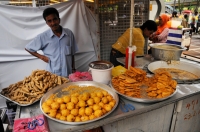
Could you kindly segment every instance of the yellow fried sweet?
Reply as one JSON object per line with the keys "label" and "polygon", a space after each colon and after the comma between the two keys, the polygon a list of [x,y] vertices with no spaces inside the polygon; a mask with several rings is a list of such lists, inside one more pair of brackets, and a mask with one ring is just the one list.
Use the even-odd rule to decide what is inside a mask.
{"label": "yellow fried sweet", "polygon": [[62,110],[66,109],[66,104],[60,104],[60,110]]}
{"label": "yellow fried sweet", "polygon": [[91,114],[90,116],[89,114],[89,119],[92,120],[96,118],[95,115]]}
{"label": "yellow fried sweet", "polygon": [[107,97],[103,97],[102,100],[103,103],[106,104],[109,102],[108,98]]}
{"label": "yellow fried sweet", "polygon": [[115,100],[114,100],[110,102],[109,101],[109,105],[112,107],[116,106],[115,105]]}
{"label": "yellow fried sweet", "polygon": [[72,94],[71,97],[78,97],[80,94],[76,92],[77,93]]}
{"label": "yellow fried sweet", "polygon": [[47,106],[48,106],[46,102],[45,101],[42,105],[42,109],[43,108]]}
{"label": "yellow fried sweet", "polygon": [[88,121],[89,120],[89,116],[84,115],[84,116],[81,117],[81,121]]}
{"label": "yellow fried sweet", "polygon": [[45,106],[44,105],[43,110],[45,113],[50,113],[51,108],[49,107],[51,106]]}
{"label": "yellow fried sweet", "polygon": [[94,104],[94,99],[93,98],[89,98],[91,99],[87,100],[87,105],[89,105],[90,106]]}
{"label": "yellow fried sweet", "polygon": [[62,116],[66,116],[70,114],[70,111],[67,109],[63,109],[65,110],[61,110],[61,112]]}
{"label": "yellow fried sweet", "polygon": [[80,122],[81,120],[82,119],[78,116],[76,116],[74,121],[76,122]]}
{"label": "yellow fried sweet", "polygon": [[68,96],[64,96],[63,99],[63,100],[65,103],[69,103],[71,100],[72,99]]}
{"label": "yellow fried sweet", "polygon": [[78,104],[80,108],[81,107],[85,107],[86,105],[85,101],[83,100],[79,100]]}
{"label": "yellow fried sweet", "polygon": [[102,113],[103,115],[107,113],[108,112],[104,109],[102,109]]}
{"label": "yellow fried sweet", "polygon": [[63,98],[58,98],[57,97],[56,102],[60,104],[64,103],[64,102]]}
{"label": "yellow fried sweet", "polygon": [[94,113],[95,117],[99,117],[103,115],[103,114],[102,110],[98,109],[99,110],[95,110]]}
{"label": "yellow fried sweet", "polygon": [[83,116],[84,114],[85,116],[85,108],[83,107],[79,109],[79,115]]}
{"label": "yellow fried sweet", "polygon": [[54,101],[51,105],[51,108],[56,110],[60,107],[59,103],[55,102]]}
{"label": "yellow fried sweet", "polygon": [[104,105],[104,103],[103,102],[99,102],[98,106],[99,105],[102,109]]}
{"label": "yellow fried sweet", "polygon": [[57,119],[61,119],[59,118],[63,115],[61,113],[57,113],[55,118]]}
{"label": "yellow fried sweet", "polygon": [[108,100],[109,101],[110,101],[114,98],[110,95],[109,95],[107,96],[106,96]]}
{"label": "yellow fried sweet", "polygon": [[93,109],[89,107],[85,108],[85,114],[88,116],[92,114],[93,113]]}
{"label": "yellow fried sweet", "polygon": [[108,91],[102,90],[102,92],[105,98],[109,93],[107,92]]}
{"label": "yellow fried sweet", "polygon": [[99,97],[95,97],[93,98],[95,103],[98,104],[99,103],[101,99]]}
{"label": "yellow fried sweet", "polygon": [[70,102],[66,104],[67,109],[70,110],[74,109],[74,105],[75,106],[73,102]]}
{"label": "yellow fried sweet", "polygon": [[50,105],[55,101],[52,99],[48,99],[47,101],[46,99],[46,103],[48,106],[52,106]]}
{"label": "yellow fried sweet", "polygon": [[49,113],[49,116],[55,118],[56,116],[56,110],[55,109],[51,109]]}
{"label": "yellow fried sweet", "polygon": [[59,119],[65,121],[66,121],[66,117],[61,115]]}
{"label": "yellow fried sweet", "polygon": [[97,105],[99,104],[95,104],[94,103],[93,108],[94,111],[102,109],[101,108],[101,106]]}
{"label": "yellow fried sweet", "polygon": [[100,99],[104,96],[102,92],[98,92],[96,93],[97,97],[101,98]]}
{"label": "yellow fried sweet", "polygon": [[82,97],[81,99],[85,101],[89,99],[90,98],[90,94],[88,93],[84,93],[83,92]]}
{"label": "yellow fried sweet", "polygon": [[95,92],[91,92],[93,93],[90,93],[91,98],[93,98],[97,96]]}
{"label": "yellow fried sweet", "polygon": [[72,122],[76,119],[75,118],[74,115],[71,114],[67,116],[67,121]]}
{"label": "yellow fried sweet", "polygon": [[79,114],[79,110],[77,109],[72,109],[71,112],[72,115],[77,116]]}
{"label": "yellow fried sweet", "polygon": [[108,112],[112,110],[112,106],[108,104],[105,104],[104,107],[104,109]]}
{"label": "yellow fried sweet", "polygon": [[74,102],[72,103],[77,104],[79,100],[78,99],[76,96],[72,96],[71,98],[71,102]]}

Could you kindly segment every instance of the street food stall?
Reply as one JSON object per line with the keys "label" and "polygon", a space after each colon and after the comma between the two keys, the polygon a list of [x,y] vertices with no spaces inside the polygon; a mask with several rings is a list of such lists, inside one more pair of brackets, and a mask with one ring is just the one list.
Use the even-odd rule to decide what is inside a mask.
{"label": "street food stall", "polygon": [[[199,79],[194,80],[189,80],[183,81],[179,80],[176,90],[172,95],[166,98],[156,99],[144,99],[138,98],[128,97],[122,94],[116,95],[115,91],[112,86],[103,86],[103,88],[106,88],[111,91],[111,92],[115,98],[118,105],[114,107],[113,111],[108,114],[99,120],[91,121],[87,123],[71,123],[67,122],[63,123],[51,118],[47,118],[50,130],[51,131],[81,131],[91,129],[102,125],[105,131],[123,131],[127,132],[131,131],[141,131],[141,132],[150,130],[155,131],[191,131],[195,131],[199,130],[199,113],[200,107],[199,100],[200,94]],[[19,105],[17,111],[16,118],[24,118],[31,117],[30,110],[36,115],[42,114],[41,103],[44,98],[46,98],[46,94],[41,101],[25,107]],[[160,61],[153,61],[148,57],[136,58],[137,67],[145,70],[150,69],[151,64],[155,63]],[[180,58],[180,64],[175,64],[176,67],[187,64],[186,67],[194,67],[197,73],[200,65],[196,62]],[[127,104],[134,106],[133,110],[129,109],[128,112],[125,112],[120,108],[122,104],[118,100],[122,100]],[[148,76],[152,76],[152,73],[148,72],[147,73]],[[87,83],[91,84],[95,82],[80,82],[83,83]],[[119,61],[124,61],[124,58],[119,58]],[[161,62],[161,66],[165,64],[164,62]],[[153,65],[158,65],[157,63]]]}
{"label": "street food stall", "polygon": [[[5,78],[0,95],[4,98],[13,102],[17,105],[15,117],[15,121],[20,121],[26,118],[32,119],[39,118],[36,124],[30,120],[24,123],[17,129],[33,129],[45,125],[48,131],[55,132],[65,131],[67,132],[74,131],[74,132],[87,130],[101,126],[103,126],[104,131],[118,132],[131,132],[162,131],[166,132],[170,131],[179,132],[196,131],[200,130],[199,122],[200,108],[199,98],[200,96],[199,78],[200,76],[199,63],[185,59],[180,58],[180,54],[185,48],[180,46],[176,53],[166,50],[161,52],[162,48],[153,52],[153,56],[143,56],[135,59],[135,67],[127,70],[127,74],[123,76],[118,75],[112,78],[108,78],[108,82],[98,82],[99,79],[105,78],[105,75],[98,76],[100,73],[95,74],[100,78],[95,81],[87,80],[75,82],[66,78],[54,75],[44,70],[45,64],[40,62],[40,60],[31,58],[27,56],[27,61],[21,61],[22,58],[18,58],[20,61],[16,59],[14,64],[9,61],[3,64],[4,70],[12,72],[15,76],[11,77],[1,74]],[[155,84],[160,86],[158,79],[154,77],[156,73],[154,73],[155,68],[166,68],[171,65],[173,66],[168,68],[181,68],[194,74],[196,74],[197,78],[191,79],[170,78],[170,87],[167,80],[164,81],[171,92],[167,92],[166,96],[152,97],[155,93],[151,91],[149,95],[145,92],[148,87],[141,88],[143,95],[140,94],[140,88],[137,87],[133,94],[130,88],[123,87],[122,91],[120,91],[120,84],[114,82],[120,82],[119,78],[123,79],[122,85],[131,85],[131,89],[135,86],[140,86],[144,80],[146,85],[153,86]],[[111,11],[107,8],[103,8],[103,12],[100,13],[100,18],[104,16],[109,19],[100,19],[104,23],[100,23],[101,33],[101,43],[105,42],[101,50],[103,51],[107,42],[112,43],[111,41],[105,41],[105,38],[112,40],[123,31],[130,22],[126,11],[113,18],[109,15],[112,11],[116,16],[116,7]],[[96,46],[89,50],[83,47],[84,54],[78,53],[78,60],[85,60],[80,56],[91,59],[84,66],[84,70],[93,68],[93,71],[101,71],[101,73],[105,71],[111,75],[111,71],[112,65],[104,61],[95,65],[98,57]],[[148,18],[148,1],[135,1],[137,18],[134,24],[138,26]],[[67,101],[60,107],[54,102],[45,102],[49,99],[59,102],[63,100],[60,97],[70,94],[70,101],[73,96],[73,105]],[[92,95],[93,90],[100,91],[95,103],[88,101]],[[81,115],[76,109],[71,112],[73,108],[80,109],[83,107],[88,111]],[[13,66],[21,67],[20,71],[7,69],[9,65]],[[45,103],[51,105],[56,111],[49,112]],[[123,6],[118,8],[129,8],[131,4],[127,2]],[[30,64],[32,68],[20,74],[20,72],[29,66]],[[125,62],[125,58],[117,58],[123,65]],[[85,91],[90,91],[90,96],[86,94],[82,96]],[[86,53],[92,51],[92,59]],[[82,100],[79,104],[77,98],[80,95]],[[69,109],[72,114],[68,117],[61,117],[69,114]],[[35,69],[34,64],[38,64],[39,69]],[[13,78],[13,80],[5,81],[8,78]],[[159,58],[155,58],[158,51]],[[164,80],[163,75],[159,80]],[[90,38],[91,42],[96,39]],[[127,75],[133,74],[132,78]],[[135,73],[139,80],[134,77]],[[23,98],[22,102],[18,97]],[[124,27],[123,23],[128,23]],[[102,102],[98,102],[100,97]],[[93,30],[88,34],[94,33]],[[101,55],[103,58],[108,56]],[[116,36],[112,38],[111,34]],[[91,21],[86,24],[90,25]],[[78,114],[77,118],[73,117]],[[68,96],[65,100],[69,100]],[[25,102],[29,99],[29,103]],[[110,35],[106,36],[108,32]],[[15,77],[21,75],[19,78]],[[94,113],[91,111],[98,111]],[[155,49],[154,45],[151,46]],[[87,106],[85,104],[87,100]],[[34,124],[32,127],[30,124]],[[29,64],[26,63],[28,60]],[[166,58],[166,56],[171,58]],[[28,123],[28,128],[26,127]]]}

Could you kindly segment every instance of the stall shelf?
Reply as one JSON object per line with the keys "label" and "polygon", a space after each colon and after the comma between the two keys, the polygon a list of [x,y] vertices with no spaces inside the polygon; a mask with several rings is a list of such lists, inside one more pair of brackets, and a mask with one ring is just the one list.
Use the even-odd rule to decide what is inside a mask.
{"label": "stall shelf", "polygon": [[[76,132],[90,129],[95,128],[99,126],[103,126],[105,132],[132,132],[136,131],[145,132],[155,131],[164,132],[171,132],[169,131],[178,132],[186,132],[190,131],[195,132],[200,130],[200,124],[199,126],[200,118],[200,88],[199,81],[195,83],[183,84],[178,84],[177,87],[178,91],[174,96],[164,101],[155,103],[142,103],[130,101],[120,96],[125,102],[132,104],[135,108],[135,110],[130,112],[124,113],[120,110],[119,106],[109,115],[102,119],[94,122],[82,125],[68,125],[59,123],[52,120],[48,118],[49,127],[52,132],[69,132],[73,131]],[[39,101],[31,106],[23,107],[18,106],[16,118],[23,118],[30,117],[29,110],[30,109],[37,115],[42,113],[39,107]],[[141,58],[137,58],[136,61],[138,61],[138,67],[142,68],[146,65],[152,61],[143,57]],[[185,61],[196,65],[200,63],[181,58],[180,61]]]}

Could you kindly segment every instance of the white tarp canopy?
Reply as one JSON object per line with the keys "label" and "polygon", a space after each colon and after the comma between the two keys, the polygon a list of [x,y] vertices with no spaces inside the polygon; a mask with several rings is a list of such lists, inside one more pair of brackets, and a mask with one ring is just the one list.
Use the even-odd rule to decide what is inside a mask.
{"label": "white tarp canopy", "polygon": [[[25,45],[40,33],[50,28],[46,24],[42,16],[43,10],[50,6],[36,7],[20,7],[16,6],[0,5],[0,89],[4,88],[11,84],[24,79],[24,77],[29,76],[33,70],[46,68],[46,63],[34,57],[24,50]],[[59,12],[61,20],[61,26],[71,29],[73,31],[79,50],[75,57],[76,67],[78,71],[87,71],[89,63],[97,60],[97,34],[96,21],[94,15],[84,4],[83,0],[74,0],[71,1],[53,5],[50,7],[55,7]]]}

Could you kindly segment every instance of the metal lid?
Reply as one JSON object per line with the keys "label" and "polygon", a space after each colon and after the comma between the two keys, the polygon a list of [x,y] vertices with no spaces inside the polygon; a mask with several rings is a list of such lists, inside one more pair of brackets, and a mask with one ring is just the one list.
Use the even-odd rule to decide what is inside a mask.
{"label": "metal lid", "polygon": [[112,66],[113,68],[113,64],[111,62],[107,61],[93,61],[95,62],[91,62],[89,65],[90,68],[98,69],[102,70],[111,68]]}

